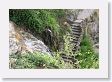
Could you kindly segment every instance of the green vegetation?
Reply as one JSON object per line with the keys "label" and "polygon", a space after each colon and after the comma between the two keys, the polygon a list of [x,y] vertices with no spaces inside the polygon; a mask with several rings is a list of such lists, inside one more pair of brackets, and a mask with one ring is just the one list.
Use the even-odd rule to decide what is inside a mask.
{"label": "green vegetation", "polygon": [[52,32],[54,37],[52,38],[54,38],[52,44],[50,45],[46,45],[49,46],[52,50],[56,51],[57,50],[59,46],[59,42],[63,40],[62,36],[63,38],[63,35],[67,32],[65,31],[69,31],[69,28],[65,27],[67,28],[64,27],[63,22],[67,21],[66,20],[67,10],[57,9],[54,10],[50,9],[45,9],[47,10],[43,9],[10,9],[9,11],[9,15],[10,21],[12,21],[16,23],[18,25],[22,27],[25,27],[25,29],[29,29],[34,35],[43,38],[41,39],[46,39],[42,37],[45,35],[42,34],[45,29],[47,28],[51,29]]}
{"label": "green vegetation", "polygon": [[15,69],[32,69],[30,68],[35,69],[44,69],[42,68],[51,69],[62,69],[67,68],[65,69],[70,68],[74,68],[74,65],[69,63],[65,63],[61,57],[60,56],[59,52],[57,53],[53,53],[56,55],[54,57],[47,55],[49,54],[38,52],[34,52],[36,53],[32,53],[20,54],[14,54],[10,55],[10,66],[8,67]]}
{"label": "green vegetation", "polygon": [[[95,53],[92,47],[92,45],[90,41],[89,37],[84,35],[83,39],[81,43],[81,47],[79,51],[80,52],[78,52],[75,54],[74,55],[71,49],[72,49],[71,46],[73,46],[69,43],[70,37],[66,35],[65,37],[64,35],[65,41],[64,47],[65,46],[63,51],[54,53],[55,56],[49,56],[48,54],[39,52],[32,53],[20,54],[13,54],[10,56],[10,60],[11,59],[16,61],[12,61],[11,64],[10,68],[18,69],[22,69],[26,68],[27,69],[32,69],[30,68],[35,69],[43,68],[50,69],[55,69],[53,68],[57,69],[78,68],[83,69],[88,68],[86,69],[91,68],[99,68],[99,65],[98,54]],[[75,57],[78,61],[73,64],[69,63],[70,62],[66,63],[65,63],[61,57],[62,52],[63,53],[67,53],[65,54],[70,56],[75,56]]]}
{"label": "green vegetation", "polygon": [[[54,54],[54,56],[49,56],[48,54],[39,52],[22,54],[11,54],[9,60],[10,58],[10,68],[17,69],[37,69],[43,68],[54,69],[74,68],[79,68],[83,69],[87,68],[99,68],[99,59],[98,54],[95,53],[93,47],[92,48],[92,43],[89,37],[89,36],[84,34],[83,37],[82,41],[80,45],[80,50],[76,53],[75,54],[72,50],[73,46],[70,42],[71,37],[68,35],[70,32],[70,27],[69,29],[67,25],[67,27],[63,25],[63,21],[64,23],[66,20],[66,16],[68,13],[68,11],[66,10],[54,9],[56,10],[44,9],[10,9],[9,11],[9,15],[10,21],[12,21],[16,23],[17,25],[22,26],[29,30],[33,33],[34,33],[38,36],[42,38],[42,33],[46,28],[50,28],[53,33],[54,38],[52,44],[46,46],[50,47]],[[74,63],[66,62],[62,59],[61,54],[63,54],[63,53],[68,56],[73,56],[77,61],[74,62],[72,61]],[[59,49],[60,43],[62,43],[63,41],[63,49],[61,52]]]}
{"label": "green vegetation", "polygon": [[12,58],[16,60],[16,61],[11,64],[12,69],[13,68],[20,69],[28,68],[26,69],[31,68],[35,69],[44,68],[51,68],[49,69],[56,68],[60,68],[64,67],[64,63],[63,60],[59,59],[58,57],[54,57],[50,56],[47,54],[39,52],[35,52],[35,53],[19,54],[17,55],[16,53],[14,56],[14,54],[10,56]]}
{"label": "green vegetation", "polygon": [[51,9],[47,10],[37,9],[36,10],[32,9],[34,10],[30,9],[32,10],[28,9],[10,9],[9,12],[10,20],[15,22],[17,24],[21,26],[23,26],[27,27],[31,30],[36,31],[34,32],[41,33],[46,27],[50,27],[52,30],[53,31],[59,33],[59,31],[60,27],[59,22],[58,20],[62,18],[66,18],[64,17],[65,15],[64,10],[58,10],[60,9],[54,10],[49,10]]}
{"label": "green vegetation", "polygon": [[73,45],[70,43],[71,37],[69,33],[68,32],[65,36],[64,34],[64,47],[63,52],[67,54],[65,55],[69,55],[74,56],[72,49],[73,49]]}
{"label": "green vegetation", "polygon": [[80,45],[80,50],[76,55],[77,60],[78,58],[80,68],[83,68],[81,69],[86,68],[99,68],[99,62],[98,58],[99,60],[98,54],[94,52],[91,41],[89,37],[89,36],[84,34],[83,37],[82,41]]}

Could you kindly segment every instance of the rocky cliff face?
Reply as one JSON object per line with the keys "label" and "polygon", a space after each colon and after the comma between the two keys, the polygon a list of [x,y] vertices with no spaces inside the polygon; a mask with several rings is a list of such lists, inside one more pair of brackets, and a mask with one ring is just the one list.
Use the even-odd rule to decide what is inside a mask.
{"label": "rocky cliff face", "polygon": [[17,26],[17,25],[10,21],[9,24],[9,52],[10,50],[9,54],[20,54],[28,52],[32,53],[36,51],[38,51],[49,54],[50,55],[51,54],[48,47],[40,40],[33,36],[32,34],[25,31],[21,28]]}
{"label": "rocky cliff face", "polygon": [[[76,15],[72,16],[74,15],[69,16],[68,21],[71,21],[67,23],[71,24],[70,25],[72,30],[72,34],[71,35],[73,38],[72,42],[74,46],[73,51],[77,52],[75,51],[77,51],[81,41],[81,34],[82,36],[84,32],[86,35],[89,35],[93,44],[93,47],[96,53],[97,52],[98,54],[99,46],[99,13],[97,9],[96,10],[84,9],[86,10],[81,10],[79,11],[77,17]],[[76,20],[75,17],[74,16],[76,16]],[[73,11],[72,13],[74,13]]]}

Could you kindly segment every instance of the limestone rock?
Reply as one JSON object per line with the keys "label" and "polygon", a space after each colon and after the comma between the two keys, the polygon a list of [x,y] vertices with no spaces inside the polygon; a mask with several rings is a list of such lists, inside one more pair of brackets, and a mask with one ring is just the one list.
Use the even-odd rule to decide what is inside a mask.
{"label": "limestone rock", "polygon": [[40,40],[33,36],[32,34],[25,31],[21,28],[16,25],[12,22],[10,20],[9,25],[9,54],[23,53],[30,52],[32,53],[36,51],[39,51],[43,53],[47,53],[47,54],[51,55],[51,54],[48,47]]}

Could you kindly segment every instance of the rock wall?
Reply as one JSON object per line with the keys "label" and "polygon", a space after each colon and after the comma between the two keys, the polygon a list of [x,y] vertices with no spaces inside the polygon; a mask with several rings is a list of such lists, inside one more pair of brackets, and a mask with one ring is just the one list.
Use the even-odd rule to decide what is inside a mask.
{"label": "rock wall", "polygon": [[50,52],[48,47],[40,40],[33,36],[32,34],[25,31],[20,27],[17,26],[17,25],[10,21],[9,24],[9,54],[19,54],[28,52],[32,53],[36,51],[39,51],[43,53],[47,53],[47,54],[51,55],[51,52]]}

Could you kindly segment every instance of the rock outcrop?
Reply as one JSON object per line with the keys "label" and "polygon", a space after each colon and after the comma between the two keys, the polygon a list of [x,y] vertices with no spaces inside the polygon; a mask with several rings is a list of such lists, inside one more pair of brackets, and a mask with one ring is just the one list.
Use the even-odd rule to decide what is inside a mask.
{"label": "rock outcrop", "polygon": [[75,52],[79,49],[80,45],[79,47],[81,40],[82,36],[85,30],[85,33],[89,35],[90,36],[93,43],[93,47],[97,53],[99,48],[99,47],[98,43],[99,45],[99,15],[98,10],[85,9],[85,10],[80,11],[78,15],[77,16],[76,20],[73,20],[74,17],[73,17],[70,19],[68,20],[72,22],[67,22],[70,24],[72,31],[71,35],[72,39],[71,41],[74,46],[73,49],[74,53]]}
{"label": "rock outcrop", "polygon": [[41,53],[46,53],[50,55],[51,55],[51,54],[48,47],[40,40],[33,36],[32,34],[25,31],[20,27],[17,26],[17,25],[10,21],[9,24],[9,54],[25,53],[29,52],[32,53],[36,51],[43,52]]}

